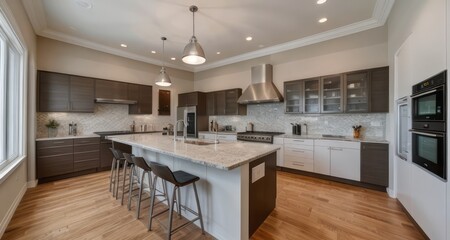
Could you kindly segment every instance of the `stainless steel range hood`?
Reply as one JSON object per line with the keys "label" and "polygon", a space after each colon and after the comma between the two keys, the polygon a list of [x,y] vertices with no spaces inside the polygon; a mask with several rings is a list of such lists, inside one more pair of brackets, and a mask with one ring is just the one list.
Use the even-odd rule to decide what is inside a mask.
{"label": "stainless steel range hood", "polygon": [[95,102],[98,103],[118,104],[126,104],[128,105],[135,104],[138,102],[134,100],[117,99],[101,98],[95,98]]}
{"label": "stainless steel range hood", "polygon": [[261,65],[252,67],[251,72],[251,85],[246,89],[238,100],[238,104],[250,104],[267,103],[282,102],[283,98],[282,96],[272,81],[273,79],[273,69],[272,65],[268,64]]}

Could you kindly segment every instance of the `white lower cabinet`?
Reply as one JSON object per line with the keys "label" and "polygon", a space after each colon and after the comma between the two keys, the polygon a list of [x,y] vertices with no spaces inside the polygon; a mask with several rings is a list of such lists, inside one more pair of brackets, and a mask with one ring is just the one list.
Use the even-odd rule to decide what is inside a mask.
{"label": "white lower cabinet", "polygon": [[299,170],[312,172],[314,169],[314,144],[313,140],[289,139],[286,138],[284,141],[284,167],[295,169]]}
{"label": "white lower cabinet", "polygon": [[314,172],[317,173],[326,175],[330,175],[330,147],[328,146],[314,146]]}
{"label": "white lower cabinet", "polygon": [[360,143],[358,142],[328,140],[314,140],[314,172],[317,173],[351,180],[360,181]]}
{"label": "white lower cabinet", "polygon": [[280,148],[277,152],[277,166],[282,167],[284,166],[284,138],[282,137],[274,137],[273,142],[274,145],[280,147]]}
{"label": "white lower cabinet", "polygon": [[354,149],[338,147],[331,147],[330,152],[330,174],[331,176],[358,181],[360,181],[360,149]]}

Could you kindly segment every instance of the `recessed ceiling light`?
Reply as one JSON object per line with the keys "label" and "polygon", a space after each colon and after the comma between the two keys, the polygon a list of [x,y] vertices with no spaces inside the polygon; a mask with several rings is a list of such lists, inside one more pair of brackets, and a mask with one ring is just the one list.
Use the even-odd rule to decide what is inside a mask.
{"label": "recessed ceiling light", "polygon": [[125,44],[120,44],[121,47],[126,48],[127,48],[127,45]]}
{"label": "recessed ceiling light", "polygon": [[152,54],[156,54],[156,51],[152,50],[151,52]]}
{"label": "recessed ceiling light", "polygon": [[247,36],[249,37],[246,37],[246,41],[252,41],[253,38],[251,36]]}
{"label": "recessed ceiling light", "polygon": [[317,0],[317,4],[320,4],[318,5],[323,4],[327,2],[327,0]]}
{"label": "recessed ceiling light", "polygon": [[215,53],[218,55],[222,54],[221,53],[220,51]]}
{"label": "recessed ceiling light", "polygon": [[92,5],[91,1],[87,0],[76,0],[77,5],[83,8],[90,9],[91,9],[93,5]]}
{"label": "recessed ceiling light", "polygon": [[171,60],[175,61],[177,59],[174,57],[172,57]]}
{"label": "recessed ceiling light", "polygon": [[259,48],[263,48],[264,46],[265,45],[262,44],[258,45]]}
{"label": "recessed ceiling light", "polygon": [[317,21],[320,23],[324,23],[329,19],[325,18],[322,18]]}

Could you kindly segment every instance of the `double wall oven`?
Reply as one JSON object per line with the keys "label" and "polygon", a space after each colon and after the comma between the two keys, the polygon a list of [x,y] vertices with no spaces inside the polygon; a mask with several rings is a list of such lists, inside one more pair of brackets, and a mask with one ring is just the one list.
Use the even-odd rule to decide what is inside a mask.
{"label": "double wall oven", "polygon": [[447,155],[446,150],[447,143],[446,135],[447,125],[446,121],[447,107],[446,85],[447,73],[448,72],[444,71],[428,79],[413,86],[412,105],[412,162],[427,170],[445,181],[447,178]]}

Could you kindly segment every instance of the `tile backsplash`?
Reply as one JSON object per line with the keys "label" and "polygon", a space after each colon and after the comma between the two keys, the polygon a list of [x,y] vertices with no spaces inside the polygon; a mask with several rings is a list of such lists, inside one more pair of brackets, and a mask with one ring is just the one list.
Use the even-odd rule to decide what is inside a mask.
{"label": "tile backsplash", "polygon": [[362,125],[362,136],[385,138],[386,119],[387,115],[383,113],[357,114],[319,114],[315,115],[307,114],[284,114],[284,103],[273,103],[269,104],[247,105],[247,116],[211,116],[209,120],[216,120],[220,126],[227,125],[231,125],[235,127],[237,131],[245,131],[246,124],[251,121],[254,125],[254,131],[269,131],[284,132],[288,134],[292,134],[292,127],[291,123],[296,123],[307,124],[307,128],[308,134],[314,135],[319,134],[331,134],[348,136],[352,136],[352,125]]}
{"label": "tile backsplash", "polygon": [[[284,132],[289,134],[293,131],[290,123],[306,123],[308,127],[308,134],[332,134],[348,136],[352,135],[352,125],[363,125],[361,136],[385,138],[385,131],[387,114],[328,114],[316,115],[284,114],[284,103],[274,103],[268,104],[248,105],[246,116],[211,116],[209,121],[216,120],[220,126],[227,125],[231,125],[235,127],[237,131],[245,131],[246,123],[253,122],[255,131],[269,131]],[[99,131],[128,130],[133,121],[135,121],[138,129],[140,124],[146,124],[156,130],[160,130],[168,124],[174,122],[175,116],[139,115],[128,115],[128,105],[102,104],[95,104],[95,113],[37,113],[37,129],[36,138],[43,138],[48,136],[48,132],[45,125],[49,119],[56,119],[60,124],[58,131],[58,136],[68,136],[69,123],[73,122],[77,123],[78,131],[78,135],[84,135]]]}
{"label": "tile backsplash", "polygon": [[67,136],[69,129],[69,123],[73,122],[77,124],[78,135],[83,135],[92,134],[93,132],[104,131],[129,130],[133,121],[135,121],[137,130],[139,130],[139,125],[143,124],[147,124],[148,128],[152,128],[159,131],[168,124],[174,121],[175,117],[167,116],[158,116],[154,114],[150,115],[128,115],[128,105],[112,104],[95,104],[95,109],[94,113],[51,113],[37,112],[37,129],[36,138],[43,138],[48,137],[48,132],[45,126],[49,119],[54,119],[60,123],[58,130],[58,136]]}

